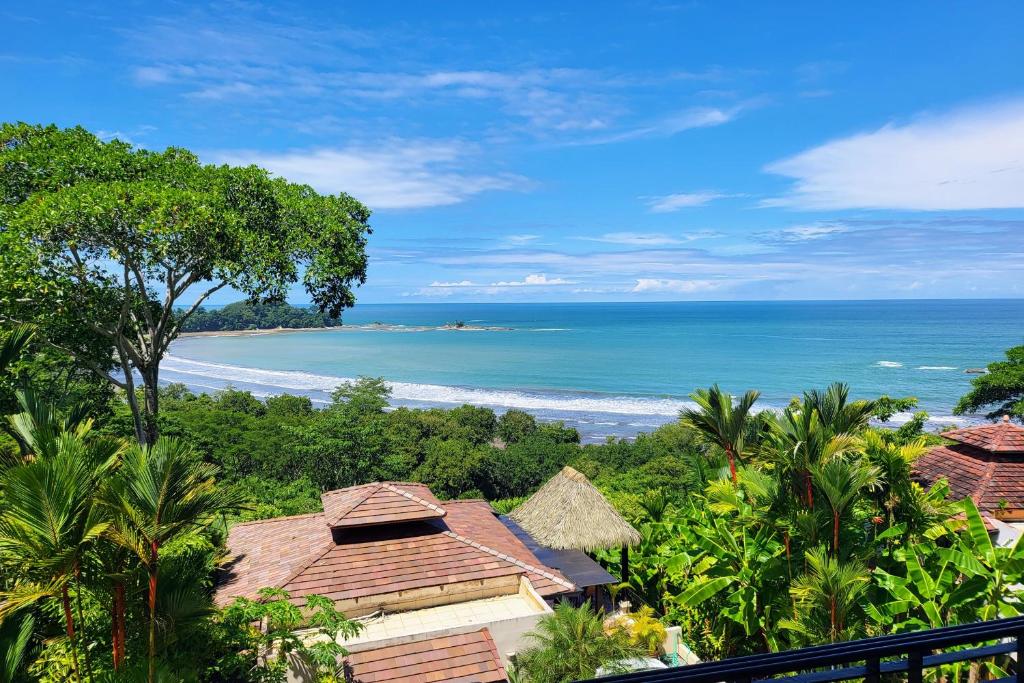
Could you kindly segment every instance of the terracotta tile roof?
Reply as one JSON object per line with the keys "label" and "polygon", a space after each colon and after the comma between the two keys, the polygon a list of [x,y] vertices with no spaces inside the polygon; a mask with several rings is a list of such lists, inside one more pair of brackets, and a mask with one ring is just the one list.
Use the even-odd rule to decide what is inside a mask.
{"label": "terracotta tile roof", "polygon": [[235,524],[231,529],[226,543],[229,561],[221,574],[216,596],[217,605],[223,606],[237,597],[255,598],[259,589],[267,587],[280,587],[292,575],[303,568],[323,552],[330,535],[325,527],[323,514],[317,513]]}
{"label": "terracotta tile roof", "polygon": [[325,492],[320,496],[328,525],[336,528],[366,526],[439,518],[445,516],[445,511],[425,486],[384,482]]}
{"label": "terracotta tile roof", "polygon": [[[546,566],[498,520],[485,501],[448,501],[446,517],[384,524],[337,526],[330,530],[322,513],[235,525],[229,533],[228,547],[231,560],[227,576],[217,589],[217,603],[224,604],[237,596],[254,598],[261,587],[282,587],[297,600],[314,592],[338,600],[364,597],[489,578],[526,574],[540,595],[549,596],[575,591],[576,587],[556,570]],[[342,499],[348,504],[362,496],[389,489],[360,486],[356,494],[348,496],[349,490],[335,491],[331,505]],[[423,486],[412,494],[429,505],[433,504],[428,490]],[[412,503],[429,512],[421,503]]]}
{"label": "terracotta tile roof", "polygon": [[946,438],[994,453],[1024,453],[1024,428],[1010,422],[1007,418],[1000,422],[992,424],[987,424],[949,431],[942,434]]}
{"label": "terracotta tile roof", "polygon": [[432,683],[438,681],[462,683],[488,683],[506,681],[506,676],[494,642],[486,628],[476,632],[430,638],[353,653],[345,659],[346,679],[351,683]]}
{"label": "terracotta tile roof", "polygon": [[450,530],[461,536],[478,541],[489,548],[518,560],[526,570],[531,583],[540,595],[546,596],[575,590],[575,586],[558,570],[545,566],[527,546],[521,541],[498,519],[488,502],[481,500],[454,500],[446,502],[448,513],[446,524]]}
{"label": "terracotta tile roof", "polygon": [[327,547],[324,552],[282,585],[295,599],[310,594],[320,594],[335,600],[358,598],[412,589],[446,585],[459,582],[523,574],[522,567],[453,537],[442,528],[423,522],[413,522],[397,526],[375,527],[352,530]]}
{"label": "terracotta tile roof", "polygon": [[913,468],[915,478],[925,484],[930,485],[941,478],[946,478],[950,487],[950,498],[960,500],[970,496],[982,512],[996,513],[1005,508],[1024,511],[1024,459],[1017,455],[989,452],[963,442],[949,446],[940,446],[931,449],[916,461]]}

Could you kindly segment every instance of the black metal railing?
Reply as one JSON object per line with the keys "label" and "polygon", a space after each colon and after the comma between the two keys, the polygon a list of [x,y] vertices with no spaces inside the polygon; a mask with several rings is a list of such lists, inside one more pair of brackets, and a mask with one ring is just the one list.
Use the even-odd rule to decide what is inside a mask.
{"label": "black metal railing", "polygon": [[[1024,676],[1019,664],[1024,658],[1024,616],[837,643],[781,652],[747,656],[706,663],[603,677],[595,680],[601,683],[754,683],[768,679],[773,683],[823,683],[861,679],[868,683],[879,683],[882,675],[891,680],[893,674],[904,674],[908,683],[921,683],[925,669],[963,662],[974,662],[1001,655],[1010,655],[1016,659],[1011,668],[1014,674],[998,681],[1002,683],[1024,683]],[[972,645],[977,647],[955,650],[948,649]]]}

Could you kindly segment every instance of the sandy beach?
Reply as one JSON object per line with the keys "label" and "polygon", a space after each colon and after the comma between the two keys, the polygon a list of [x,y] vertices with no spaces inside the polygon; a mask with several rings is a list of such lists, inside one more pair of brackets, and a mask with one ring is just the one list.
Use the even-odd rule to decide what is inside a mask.
{"label": "sandy beach", "polygon": [[512,327],[491,326],[461,325],[417,326],[379,323],[326,327],[282,328],[272,328],[237,330],[183,332],[179,334],[179,338],[197,337],[254,336],[304,332],[313,332],[367,330],[397,332],[445,331],[468,332],[491,331],[512,331]]}

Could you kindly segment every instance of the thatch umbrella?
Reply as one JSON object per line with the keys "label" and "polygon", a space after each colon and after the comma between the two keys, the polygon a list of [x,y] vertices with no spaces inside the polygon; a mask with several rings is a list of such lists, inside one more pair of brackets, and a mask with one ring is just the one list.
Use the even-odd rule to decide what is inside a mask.
{"label": "thatch umbrella", "polygon": [[622,547],[622,581],[628,581],[628,547],[641,542],[641,536],[615,509],[581,472],[566,466],[523,503],[509,513],[509,517],[541,545],[558,550],[574,549],[584,551],[617,547]]}

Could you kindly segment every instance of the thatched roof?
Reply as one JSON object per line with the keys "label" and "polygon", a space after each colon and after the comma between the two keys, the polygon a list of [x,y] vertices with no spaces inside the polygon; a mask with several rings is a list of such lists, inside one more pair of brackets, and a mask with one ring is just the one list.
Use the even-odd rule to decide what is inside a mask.
{"label": "thatched roof", "polygon": [[540,544],[553,549],[574,549],[588,551],[638,544],[641,540],[640,534],[622,518],[614,508],[581,472],[566,466],[520,506],[508,515]]}

